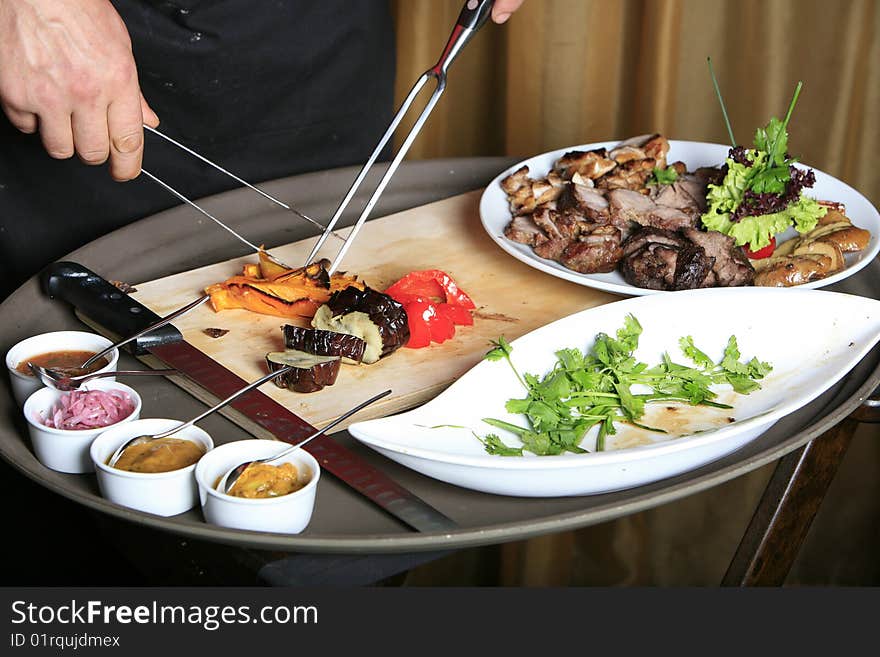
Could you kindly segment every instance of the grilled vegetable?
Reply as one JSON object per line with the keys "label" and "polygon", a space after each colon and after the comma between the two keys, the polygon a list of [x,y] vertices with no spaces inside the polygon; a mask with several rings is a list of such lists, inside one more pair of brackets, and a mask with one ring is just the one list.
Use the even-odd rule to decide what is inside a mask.
{"label": "grilled vegetable", "polygon": [[353,276],[348,276],[343,273],[328,274],[326,268],[329,261],[321,260],[303,268],[286,270],[271,261],[261,252],[259,265],[251,264],[244,266],[243,274],[207,287],[206,291],[210,296],[210,304],[215,311],[240,308],[259,313],[291,318],[296,317],[310,318],[321,304],[327,301],[333,292],[351,286],[359,287],[363,285]]}
{"label": "grilled vegetable", "polygon": [[367,344],[364,340],[354,335],[339,332],[285,325],[282,329],[286,348],[324,356],[340,356],[344,362],[358,363],[362,361]]}
{"label": "grilled vegetable", "polygon": [[324,387],[334,384],[339,372],[341,360],[339,356],[318,355],[291,349],[279,352],[271,352],[266,355],[267,364],[270,371],[277,371],[285,366],[291,365],[295,368],[273,379],[274,383],[279,387],[287,388],[295,392],[308,393],[320,390]]}
{"label": "grilled vegetable", "polygon": [[366,286],[362,290],[352,286],[333,293],[328,301],[317,310],[312,320],[312,327],[356,336],[367,342],[362,362],[369,364],[373,363],[395,351],[406,343],[410,336],[406,312],[401,304],[387,295]]}
{"label": "grilled vegetable", "polygon": [[447,273],[439,270],[423,270],[411,272],[386,289],[385,293],[401,303],[407,313],[410,338],[406,345],[410,348],[428,347],[432,342],[441,343],[455,336],[455,325],[473,325],[473,318],[470,312],[476,307],[473,301],[456,283]]}

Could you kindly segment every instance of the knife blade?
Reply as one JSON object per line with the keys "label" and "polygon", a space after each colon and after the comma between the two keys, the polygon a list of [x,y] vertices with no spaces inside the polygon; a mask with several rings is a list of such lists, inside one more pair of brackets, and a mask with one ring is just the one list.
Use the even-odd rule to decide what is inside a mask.
{"label": "knife blade", "polygon": [[[327,435],[314,440],[305,447],[319,462],[324,469],[389,513],[416,530],[426,532],[445,532],[457,527],[455,522]],[[89,324],[115,335],[131,335],[157,320],[157,315],[101,277],[79,263],[66,261],[52,264],[41,275],[42,288],[47,295],[70,303]],[[137,338],[130,343],[132,353],[149,363],[154,359],[181,372],[200,389],[219,399],[225,398],[248,383],[219,363],[185,341],[178,329],[169,324]],[[254,390],[229,405],[259,427],[283,442],[296,443],[315,432],[316,428],[259,390]],[[195,392],[188,384],[180,383],[188,391]]]}

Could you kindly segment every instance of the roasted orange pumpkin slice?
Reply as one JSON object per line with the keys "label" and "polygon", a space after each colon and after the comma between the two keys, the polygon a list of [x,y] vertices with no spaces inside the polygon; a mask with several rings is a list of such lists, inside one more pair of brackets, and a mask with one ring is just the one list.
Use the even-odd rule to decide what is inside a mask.
{"label": "roasted orange pumpkin slice", "polygon": [[327,275],[328,260],[317,261],[304,268],[285,269],[270,260],[261,251],[259,265],[249,264],[244,266],[242,275],[234,276],[223,282],[206,287],[212,308],[217,312],[228,309],[245,309],[254,312],[288,318],[311,318],[319,306],[326,302],[335,290],[353,286],[363,290],[364,284],[358,281],[356,276],[349,276],[342,272]]}

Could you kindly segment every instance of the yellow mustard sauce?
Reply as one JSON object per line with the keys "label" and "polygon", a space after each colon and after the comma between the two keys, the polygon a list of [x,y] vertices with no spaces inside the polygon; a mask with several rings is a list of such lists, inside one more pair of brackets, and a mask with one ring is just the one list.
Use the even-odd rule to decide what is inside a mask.
{"label": "yellow mustard sauce", "polygon": [[161,473],[185,468],[195,463],[204,455],[205,451],[201,445],[189,440],[167,437],[132,446],[123,451],[114,467],[118,469],[134,472],[147,473]]}
{"label": "yellow mustard sauce", "polygon": [[290,494],[304,487],[308,482],[308,476],[301,476],[296,466],[290,463],[283,463],[277,466],[263,463],[257,463],[248,467],[235,483],[228,494],[234,496],[252,499],[272,498]]}

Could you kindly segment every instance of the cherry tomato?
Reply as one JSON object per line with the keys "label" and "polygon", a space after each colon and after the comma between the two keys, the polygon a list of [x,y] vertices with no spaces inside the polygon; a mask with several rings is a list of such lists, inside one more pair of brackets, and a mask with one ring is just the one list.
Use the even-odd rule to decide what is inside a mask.
{"label": "cherry tomato", "polygon": [[771,236],[769,245],[755,251],[750,250],[747,245],[742,247],[746,256],[750,259],[761,259],[769,257],[772,255],[776,247],[776,238]]}

